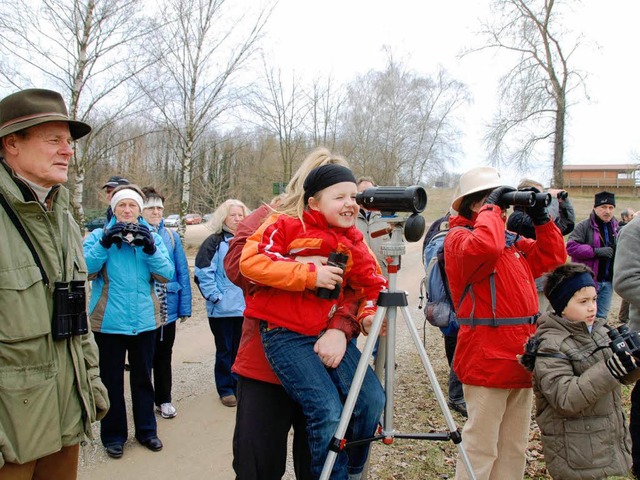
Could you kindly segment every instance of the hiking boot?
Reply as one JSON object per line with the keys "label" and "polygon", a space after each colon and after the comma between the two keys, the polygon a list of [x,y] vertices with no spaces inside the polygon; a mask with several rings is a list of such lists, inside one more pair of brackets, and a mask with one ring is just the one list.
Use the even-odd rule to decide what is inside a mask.
{"label": "hiking boot", "polygon": [[160,413],[161,417],[167,419],[173,418],[177,415],[177,411],[175,407],[170,403],[163,403],[159,406],[156,406],[156,410]]}
{"label": "hiking boot", "polygon": [[230,395],[222,397],[221,398],[221,403],[226,406],[229,407],[233,407],[237,406],[237,400],[235,396],[236,395]]}
{"label": "hiking boot", "polygon": [[465,402],[458,403],[448,402],[449,407],[462,415],[463,417],[468,418],[468,414]]}

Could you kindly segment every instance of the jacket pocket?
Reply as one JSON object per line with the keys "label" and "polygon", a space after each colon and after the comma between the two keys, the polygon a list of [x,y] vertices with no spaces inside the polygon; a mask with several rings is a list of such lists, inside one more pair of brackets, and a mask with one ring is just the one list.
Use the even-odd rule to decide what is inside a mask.
{"label": "jacket pocket", "polygon": [[37,266],[31,265],[23,267],[0,272],[0,302],[5,308],[0,309],[0,341],[12,343],[49,334],[51,330],[51,306],[50,294],[42,280],[42,276]]}
{"label": "jacket pocket", "polygon": [[565,443],[567,463],[573,468],[577,469],[605,467],[611,463],[614,455],[613,449],[612,424],[606,415],[596,417],[580,417],[565,420]]}
{"label": "jacket pocket", "polygon": [[166,285],[167,292],[170,293],[177,293],[181,291],[182,287],[179,282],[168,282]]}
{"label": "jacket pocket", "polygon": [[61,441],[61,433],[59,419],[60,415],[56,387],[56,376],[53,365],[26,370],[22,369],[0,373],[0,421],[10,449],[15,455],[15,459],[7,458],[11,462],[24,463],[44,456],[59,450],[62,446]]}

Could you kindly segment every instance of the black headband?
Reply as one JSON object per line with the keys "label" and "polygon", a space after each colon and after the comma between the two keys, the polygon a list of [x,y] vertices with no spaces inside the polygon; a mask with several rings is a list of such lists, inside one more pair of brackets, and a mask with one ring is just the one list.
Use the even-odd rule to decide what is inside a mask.
{"label": "black headband", "polygon": [[305,205],[308,201],[308,199],[320,191],[335,184],[343,182],[350,182],[357,184],[356,179],[352,172],[349,168],[336,164],[327,164],[313,169],[307,176],[303,184]]}
{"label": "black headband", "polygon": [[576,291],[588,286],[597,287],[591,273],[583,272],[579,274],[568,278],[557,285],[547,296],[548,299],[556,314],[561,316],[563,311],[571,298],[572,298]]}

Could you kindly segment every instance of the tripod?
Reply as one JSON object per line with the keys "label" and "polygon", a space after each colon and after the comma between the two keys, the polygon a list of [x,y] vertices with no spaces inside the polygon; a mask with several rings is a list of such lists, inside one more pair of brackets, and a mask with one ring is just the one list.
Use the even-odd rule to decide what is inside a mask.
{"label": "tripod", "polygon": [[[320,480],[329,480],[338,452],[345,446],[343,439],[357,400],[374,346],[379,336],[384,319],[387,318],[387,332],[384,353],[385,364],[384,379],[386,401],[383,418],[382,433],[371,438],[354,441],[346,446],[381,440],[388,445],[392,444],[394,438],[401,438],[425,440],[452,441],[457,445],[462,460],[471,479],[476,480],[470,461],[462,443],[462,438],[449,409],[415,325],[409,312],[406,292],[396,290],[397,273],[399,269],[401,255],[406,252],[403,240],[403,219],[394,217],[391,227],[391,240],[382,247],[382,253],[392,261],[388,263],[389,289],[380,293],[377,310],[348,394],[343,409],[339,423],[321,473]],[[426,433],[397,433],[393,427],[396,320],[398,307],[402,311],[405,321],[429,379],[449,430],[448,432]]]}

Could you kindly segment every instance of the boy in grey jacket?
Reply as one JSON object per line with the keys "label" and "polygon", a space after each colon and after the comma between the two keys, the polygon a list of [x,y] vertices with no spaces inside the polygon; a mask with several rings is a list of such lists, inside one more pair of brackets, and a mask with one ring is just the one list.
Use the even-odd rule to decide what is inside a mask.
{"label": "boy in grey jacket", "polygon": [[[527,352],[520,361],[533,372],[533,385],[536,402],[536,419],[540,428],[545,460],[550,475],[555,479],[576,480],[600,478],[616,475],[627,476],[631,463],[631,444],[621,400],[621,383],[631,383],[640,377],[634,357],[623,351],[612,352],[607,326],[604,319],[596,317],[597,305],[597,294],[592,271],[583,264],[571,263],[559,266],[549,274],[544,291],[552,310],[539,317],[537,334],[528,342]],[[526,363],[533,357],[535,340],[540,341],[533,362]]]}

